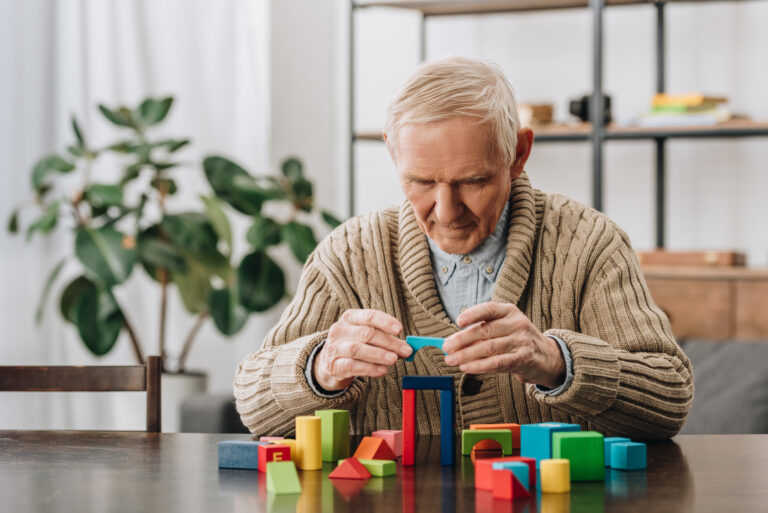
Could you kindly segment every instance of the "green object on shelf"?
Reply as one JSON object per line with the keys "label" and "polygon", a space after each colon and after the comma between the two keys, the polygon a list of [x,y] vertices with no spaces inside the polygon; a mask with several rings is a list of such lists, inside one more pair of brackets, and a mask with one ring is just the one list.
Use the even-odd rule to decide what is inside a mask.
{"label": "green object on shelf", "polygon": [[605,474],[604,451],[604,436],[596,431],[579,431],[577,432],[556,432],[552,434],[552,458],[568,459],[570,463],[570,473],[572,481],[603,481]]}
{"label": "green object on shelf", "polygon": [[266,475],[267,489],[270,493],[277,494],[298,494],[302,491],[294,461],[282,461],[280,462],[271,462],[267,463]]}
{"label": "green object on shelf", "polygon": [[375,477],[383,477],[395,475],[396,471],[396,466],[395,461],[389,460],[382,460],[360,459],[358,461]]}

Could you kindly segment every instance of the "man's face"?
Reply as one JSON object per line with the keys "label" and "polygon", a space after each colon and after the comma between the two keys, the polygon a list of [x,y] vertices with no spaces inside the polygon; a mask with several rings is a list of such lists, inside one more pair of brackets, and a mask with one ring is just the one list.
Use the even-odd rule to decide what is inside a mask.
{"label": "man's face", "polygon": [[504,167],[496,162],[491,150],[490,133],[487,126],[479,124],[472,118],[458,117],[453,119],[420,125],[405,125],[398,131],[398,150],[396,167],[403,192],[412,205],[421,230],[444,251],[453,254],[466,254],[474,249],[493,232],[509,195],[511,182],[522,170],[522,166]]}

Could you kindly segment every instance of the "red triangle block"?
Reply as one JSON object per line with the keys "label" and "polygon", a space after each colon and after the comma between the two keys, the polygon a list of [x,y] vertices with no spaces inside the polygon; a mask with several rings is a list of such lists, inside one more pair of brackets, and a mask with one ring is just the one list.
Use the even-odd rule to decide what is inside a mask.
{"label": "red triangle block", "polygon": [[511,470],[501,469],[493,471],[493,487],[492,494],[493,498],[508,500],[529,499],[531,496],[530,492],[524,487]]}
{"label": "red triangle block", "polygon": [[357,449],[354,454],[354,458],[365,459],[388,460],[396,460],[394,453],[384,439],[366,436],[361,441]]}
{"label": "red triangle block", "polygon": [[331,473],[327,476],[332,479],[367,479],[371,477],[370,472],[355,457],[344,459]]}

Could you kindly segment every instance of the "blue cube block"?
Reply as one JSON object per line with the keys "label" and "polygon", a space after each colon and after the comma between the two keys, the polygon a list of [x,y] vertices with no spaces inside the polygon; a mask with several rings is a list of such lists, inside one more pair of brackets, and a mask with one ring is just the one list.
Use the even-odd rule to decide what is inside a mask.
{"label": "blue cube block", "polygon": [[531,491],[530,487],[529,476],[530,470],[528,465],[522,462],[516,461],[504,461],[500,462],[496,462],[492,464],[492,470],[509,470],[513,472],[515,476],[526,489],[526,490]]}
{"label": "blue cube block", "polygon": [[620,442],[611,445],[611,468],[622,470],[634,470],[645,469],[647,466],[647,451],[646,444],[634,442]]}
{"label": "blue cube block", "polygon": [[552,458],[552,433],[564,431],[580,431],[581,427],[577,424],[569,424],[563,423],[550,422],[546,423],[530,424],[521,425],[521,456],[530,457],[536,459],[536,465],[538,469],[540,460]]}
{"label": "blue cube block", "polygon": [[269,442],[243,441],[222,441],[218,443],[218,468],[224,468],[239,469],[258,470],[258,446],[267,444]]}
{"label": "blue cube block", "polygon": [[606,467],[610,467],[611,449],[612,444],[616,443],[627,442],[632,441],[628,438],[622,437],[608,437],[604,439],[604,458]]}

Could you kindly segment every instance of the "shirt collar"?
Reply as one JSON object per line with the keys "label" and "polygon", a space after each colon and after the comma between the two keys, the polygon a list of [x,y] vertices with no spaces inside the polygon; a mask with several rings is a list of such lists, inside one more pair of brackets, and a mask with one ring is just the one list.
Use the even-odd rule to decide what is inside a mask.
{"label": "shirt collar", "polygon": [[482,276],[493,284],[495,282],[506,255],[506,236],[508,225],[510,203],[508,200],[497,223],[493,233],[471,252],[467,255],[460,254],[451,254],[444,251],[431,239],[427,237],[433,269],[443,285],[447,284],[453,275],[456,268],[463,260],[468,255],[471,259],[471,265],[476,266]]}

